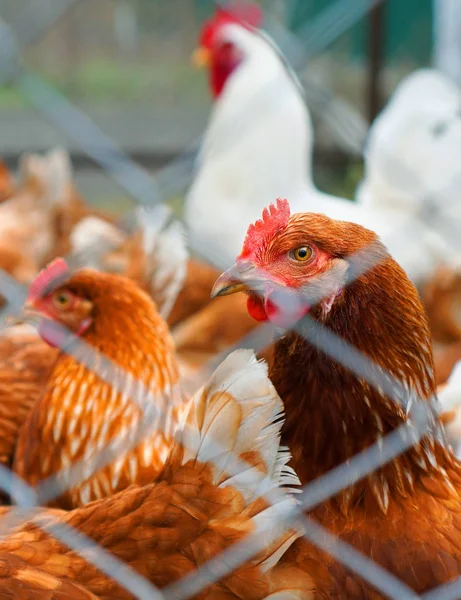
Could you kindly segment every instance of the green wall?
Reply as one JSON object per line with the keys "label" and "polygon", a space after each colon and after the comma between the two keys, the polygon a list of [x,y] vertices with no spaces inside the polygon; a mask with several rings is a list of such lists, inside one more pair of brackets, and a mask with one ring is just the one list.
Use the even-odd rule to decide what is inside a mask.
{"label": "green wall", "polygon": [[[431,57],[432,39],[432,0],[386,0],[384,10],[385,17],[386,57],[387,61],[406,60],[420,64],[428,63]],[[295,32],[305,25],[324,9],[332,5],[336,0],[287,0],[287,24]],[[353,59],[361,59],[367,51],[368,35],[368,23],[366,17],[340,38],[331,48],[335,51],[348,54]]]}
{"label": "green wall", "polygon": [[[433,0],[385,0],[386,57],[387,61],[406,61],[420,65],[429,63],[431,55],[432,41],[432,8]],[[325,9],[339,0],[281,0],[285,10],[286,23],[294,32],[298,32]],[[368,22],[366,16],[356,25],[343,35],[331,46],[331,50],[349,58],[353,60],[360,60],[366,55],[368,40]],[[214,5],[213,0],[194,0],[199,18],[205,18],[213,11]],[[260,0],[263,7],[272,4],[266,0]]]}

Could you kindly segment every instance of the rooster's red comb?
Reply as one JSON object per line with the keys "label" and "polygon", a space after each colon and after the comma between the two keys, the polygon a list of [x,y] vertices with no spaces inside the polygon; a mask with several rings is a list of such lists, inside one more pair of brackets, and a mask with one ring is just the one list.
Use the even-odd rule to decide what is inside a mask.
{"label": "rooster's red comb", "polygon": [[57,258],[46,266],[46,268],[42,269],[34,280],[30,285],[27,300],[32,301],[37,300],[47,295],[51,291],[66,281],[70,277],[71,272],[66,262],[63,258]]}
{"label": "rooster's red comb", "polygon": [[278,198],[275,205],[273,204],[263,210],[262,218],[249,226],[246,235],[240,257],[247,257],[252,255],[267,244],[276,233],[287,226],[290,218],[290,208],[289,203],[286,199]]}
{"label": "rooster's red comb", "polygon": [[246,3],[240,2],[234,4],[230,3],[226,5],[217,5],[215,14],[203,26],[200,37],[200,46],[209,47],[217,30],[223,25],[231,23],[236,23],[246,27],[257,28],[262,24],[263,18],[263,13],[261,8],[258,4],[252,3]]}

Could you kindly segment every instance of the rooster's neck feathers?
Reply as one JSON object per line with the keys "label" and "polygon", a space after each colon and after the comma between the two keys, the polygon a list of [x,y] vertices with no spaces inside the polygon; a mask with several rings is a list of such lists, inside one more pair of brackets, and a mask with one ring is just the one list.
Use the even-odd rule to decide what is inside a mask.
{"label": "rooster's neck feathers", "polygon": [[[315,347],[315,337],[319,333],[309,329],[309,321],[300,324],[300,333],[291,333],[277,343],[271,377],[285,403],[287,414],[283,440],[293,451],[294,465],[303,483],[311,480],[337,466],[407,422],[416,396],[428,402],[435,392],[432,356],[428,327],[417,293],[400,268],[390,257],[351,284],[331,310],[326,327],[357,349],[399,384],[400,397],[389,398],[379,386],[373,385],[328,357]],[[365,484],[375,497],[380,509],[386,512],[390,497],[395,497],[395,493],[407,494],[419,478],[432,471],[443,475],[445,466],[453,460],[445,445],[445,439],[433,409],[427,404],[431,431],[419,443],[365,480],[347,490],[337,498],[343,510],[363,497]]]}

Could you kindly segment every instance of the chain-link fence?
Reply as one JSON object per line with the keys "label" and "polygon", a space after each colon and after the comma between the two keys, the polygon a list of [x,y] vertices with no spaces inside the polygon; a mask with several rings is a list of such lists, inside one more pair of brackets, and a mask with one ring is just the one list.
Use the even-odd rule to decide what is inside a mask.
{"label": "chain-link fence", "polygon": [[[51,518],[44,521],[40,509],[34,508],[49,503],[63,493],[63,478],[71,488],[137,446],[153,427],[167,420],[168,408],[180,393],[179,386],[170,388],[168,395],[154,398],[147,386],[64,328],[61,350],[97,373],[98,377],[137,404],[144,414],[141,426],[109,444],[90,461],[80,461],[67,468],[65,478],[59,473],[31,487],[7,469],[0,469],[0,487],[11,496],[18,508],[12,509],[2,520],[2,536],[25,521],[34,522],[116,581],[136,598],[190,598],[226,576],[252,557],[290,526],[311,543],[332,556],[386,597],[398,599],[419,597],[399,579],[353,547],[338,539],[306,513],[388,463],[420,441],[428,432],[443,437],[435,422],[433,405],[420,398],[422,391],[403,384],[333,332],[307,316],[300,331],[313,346],[403,408],[407,417],[405,423],[380,439],[358,455],[302,488],[298,504],[283,512],[263,536],[260,527],[186,577],[160,590],[114,555],[62,521]],[[190,181],[194,156],[200,141],[199,137],[187,146],[183,152],[154,177],[136,163],[78,107],[52,85],[27,68],[22,58],[23,47],[42,36],[63,13],[77,4],[79,0],[49,1],[45,10],[42,4],[28,10],[15,29],[2,21],[0,35],[0,72],[5,85],[13,86],[38,112],[93,160],[139,204],[151,206],[167,201],[172,195],[183,190]],[[283,44],[298,70],[309,59],[366,14],[379,0],[338,0],[313,23],[293,36],[276,21],[269,20],[269,28]],[[410,246],[413,227],[417,220],[453,245],[453,253],[457,252],[457,224],[447,223],[443,210],[450,210],[450,205],[436,202],[437,196],[458,185],[456,177],[442,190],[423,190],[419,211],[406,222],[397,224],[392,235]],[[325,108],[328,122],[338,129],[356,152],[362,149],[364,132],[362,120],[346,120],[337,100],[315,83],[307,81],[307,100]],[[6,312],[17,312],[25,299],[25,290],[5,273],[0,273],[0,288],[8,303]],[[265,324],[238,343],[237,347],[252,347],[258,352],[280,333]],[[376,258],[365,249],[348,259],[351,266],[348,284],[376,265]],[[428,598],[461,598],[461,579],[424,594]],[[421,188],[418,178],[390,155],[387,160],[390,167],[414,182],[416,190]],[[285,492],[272,489],[263,496],[269,505],[277,506]],[[230,474],[237,474],[249,468],[236,458],[225,467]],[[235,348],[231,348],[203,369],[207,373]],[[251,482],[258,489],[265,476],[253,470]],[[134,52],[130,36],[126,31],[124,53]],[[215,249],[199,247],[193,249],[202,256],[213,253]],[[189,382],[181,381],[181,388],[187,388]]]}

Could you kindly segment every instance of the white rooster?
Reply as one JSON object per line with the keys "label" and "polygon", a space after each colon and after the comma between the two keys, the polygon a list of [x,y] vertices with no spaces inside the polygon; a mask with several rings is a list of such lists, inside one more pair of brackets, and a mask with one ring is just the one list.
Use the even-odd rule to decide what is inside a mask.
{"label": "white rooster", "polygon": [[315,188],[312,178],[313,131],[309,113],[298,80],[271,39],[257,27],[262,16],[254,5],[240,5],[236,9],[218,7],[216,14],[203,26],[198,57],[208,65],[210,86],[215,102],[198,161],[196,177],[186,199],[185,217],[193,250],[203,253],[219,267],[226,268],[239,252],[247,224],[259,216],[266,203],[280,196],[289,198],[294,211],[323,212],[336,219],[357,222],[378,232],[392,253],[417,284],[422,283],[448,251],[446,240],[424,220],[415,220],[405,206],[376,202],[354,203],[322,193]]}
{"label": "white rooster", "polygon": [[248,223],[258,218],[267,202],[279,196],[288,197],[294,210],[306,210],[306,195],[320,211],[329,197],[314,188],[310,167],[313,141],[313,129],[298,80],[272,41],[262,31],[255,29],[261,17],[258,7],[237,5],[234,9],[217,8],[216,15],[206,23],[202,30],[198,59],[209,67],[210,88],[216,99],[198,160],[198,172],[186,199],[185,215],[192,247],[196,250],[213,248],[214,262],[221,267],[231,263],[239,252]]}

